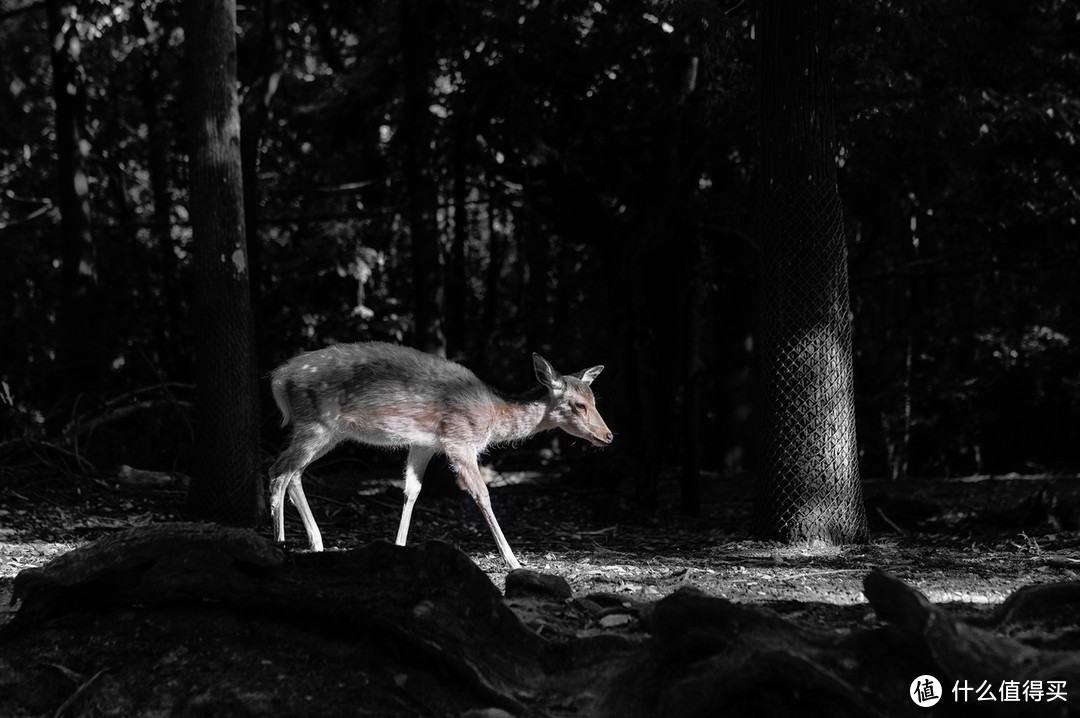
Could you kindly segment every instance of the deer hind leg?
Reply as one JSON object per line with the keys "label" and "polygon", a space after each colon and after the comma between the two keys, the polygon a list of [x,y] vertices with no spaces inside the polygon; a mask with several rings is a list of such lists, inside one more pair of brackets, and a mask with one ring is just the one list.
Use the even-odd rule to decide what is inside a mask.
{"label": "deer hind leg", "polygon": [[331,432],[320,425],[303,428],[294,428],[294,434],[289,445],[271,467],[271,515],[276,541],[284,542],[284,500],[286,492],[300,513],[311,549],[317,551],[323,550],[321,534],[315,522],[301,485],[302,473],[308,465],[331,449],[337,443]]}
{"label": "deer hind leg", "polygon": [[503,533],[492,508],[488,489],[478,466],[475,452],[467,452],[463,451],[455,452],[448,451],[447,455],[450,462],[457,472],[459,485],[472,497],[489,527],[502,557],[511,569],[520,569],[521,565],[516,558]]}
{"label": "deer hind leg", "polygon": [[423,476],[428,463],[434,454],[434,450],[428,448],[412,446],[409,451],[405,469],[405,485],[404,489],[405,501],[395,543],[399,546],[406,545],[414,505],[422,487]]}

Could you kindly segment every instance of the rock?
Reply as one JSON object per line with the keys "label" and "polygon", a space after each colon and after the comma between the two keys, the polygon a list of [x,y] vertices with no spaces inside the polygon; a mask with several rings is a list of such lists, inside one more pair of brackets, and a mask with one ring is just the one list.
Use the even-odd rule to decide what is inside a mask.
{"label": "rock", "polygon": [[572,591],[567,581],[560,576],[542,573],[527,569],[517,569],[510,572],[506,577],[505,594],[507,598],[546,597],[562,600],[569,600],[572,596]]}

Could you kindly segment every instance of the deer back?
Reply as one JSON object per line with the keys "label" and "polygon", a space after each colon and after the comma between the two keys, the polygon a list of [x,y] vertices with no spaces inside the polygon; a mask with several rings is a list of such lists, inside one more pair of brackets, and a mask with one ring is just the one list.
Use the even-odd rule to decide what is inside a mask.
{"label": "deer back", "polygon": [[480,425],[493,410],[494,393],[468,369],[456,363],[406,347],[374,342],[358,344],[337,345],[299,355],[272,372],[272,389],[285,423],[291,422],[296,426],[317,425],[365,443],[380,446],[426,445],[438,448],[448,423],[456,426],[462,413],[469,416],[463,425]]}

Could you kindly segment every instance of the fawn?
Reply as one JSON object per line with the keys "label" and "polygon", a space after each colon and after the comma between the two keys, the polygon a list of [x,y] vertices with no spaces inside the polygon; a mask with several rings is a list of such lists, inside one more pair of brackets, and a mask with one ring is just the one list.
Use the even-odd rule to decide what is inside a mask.
{"label": "fawn", "polygon": [[489,527],[503,558],[512,569],[521,568],[492,511],[489,493],[477,463],[478,455],[491,445],[513,441],[556,427],[600,447],[612,443],[613,435],[598,412],[590,385],[604,367],[596,366],[568,375],[561,375],[543,358],[533,353],[534,370],[541,386],[531,394],[508,398],[489,387],[462,365],[414,349],[383,343],[375,342],[339,345],[298,355],[272,372],[272,393],[283,417],[282,426],[293,424],[291,442],[271,467],[271,513],[278,543],[284,541],[283,503],[286,491],[300,513],[312,550],[321,551],[324,545],[301,485],[302,471],[345,438],[376,447],[409,447],[405,470],[405,500],[395,544],[404,546],[426,466],[435,453],[445,453],[458,478],[458,485],[474,499]]}

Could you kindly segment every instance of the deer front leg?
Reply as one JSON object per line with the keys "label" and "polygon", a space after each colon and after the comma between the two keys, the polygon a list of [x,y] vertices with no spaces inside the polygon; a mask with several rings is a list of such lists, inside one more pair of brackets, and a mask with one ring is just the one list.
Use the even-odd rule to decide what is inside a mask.
{"label": "deer front leg", "polygon": [[298,474],[288,485],[288,494],[290,499],[300,513],[301,519],[308,537],[310,549],[314,551],[323,551],[323,543],[320,531],[316,523],[302,488],[301,478]]}
{"label": "deer front leg", "polygon": [[409,451],[405,469],[405,502],[395,542],[397,546],[405,546],[414,506],[422,487],[423,476],[427,465],[435,452],[431,449],[413,446]]}
{"label": "deer front leg", "polygon": [[512,570],[521,568],[500,527],[492,508],[488,489],[478,466],[475,453],[467,453],[463,452],[452,454],[448,451],[448,457],[459,475],[459,485],[468,492],[475,502],[488,525],[504,560]]}

